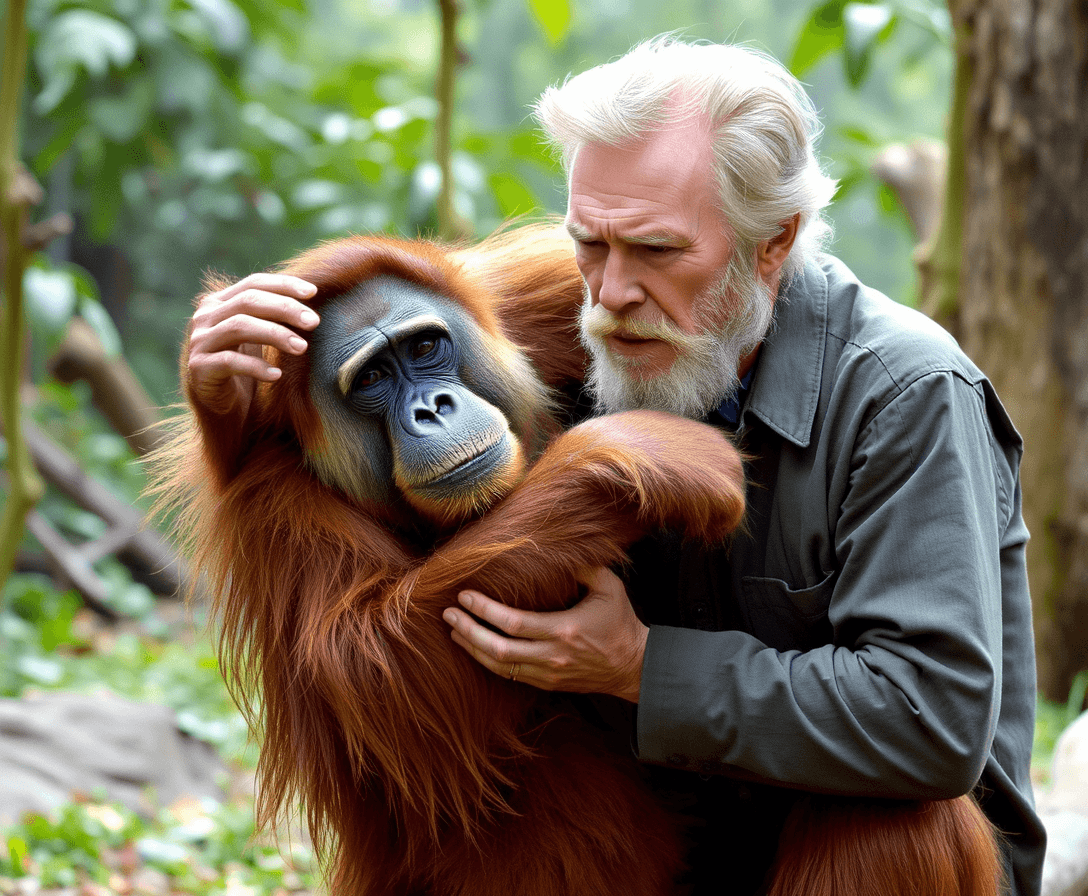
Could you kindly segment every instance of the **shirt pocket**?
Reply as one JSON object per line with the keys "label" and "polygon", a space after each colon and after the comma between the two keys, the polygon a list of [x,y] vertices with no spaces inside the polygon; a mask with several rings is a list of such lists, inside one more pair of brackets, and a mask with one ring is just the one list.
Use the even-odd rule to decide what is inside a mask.
{"label": "shirt pocket", "polygon": [[751,633],[765,644],[777,650],[808,650],[831,642],[833,632],[827,616],[838,573],[832,572],[816,585],[800,588],[791,587],[787,582],[776,578],[745,576],[742,581],[744,607],[742,611],[747,616]]}

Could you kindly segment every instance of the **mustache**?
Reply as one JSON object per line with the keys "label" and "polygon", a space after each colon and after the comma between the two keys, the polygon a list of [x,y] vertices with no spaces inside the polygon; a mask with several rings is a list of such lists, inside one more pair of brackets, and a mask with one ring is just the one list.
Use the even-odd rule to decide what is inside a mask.
{"label": "mustache", "polygon": [[602,339],[615,335],[627,336],[642,339],[658,340],[680,350],[686,350],[695,342],[701,341],[700,337],[684,332],[669,320],[649,321],[631,318],[618,318],[601,305],[590,305],[586,303],[583,307],[581,315],[582,332],[587,336]]}

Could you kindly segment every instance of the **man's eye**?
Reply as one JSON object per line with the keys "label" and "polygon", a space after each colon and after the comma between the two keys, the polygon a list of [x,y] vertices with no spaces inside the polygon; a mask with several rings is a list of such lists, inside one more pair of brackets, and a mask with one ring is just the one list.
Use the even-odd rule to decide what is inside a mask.
{"label": "man's eye", "polygon": [[435,338],[425,337],[415,341],[411,350],[411,356],[415,359],[420,359],[432,353],[437,346],[438,340]]}

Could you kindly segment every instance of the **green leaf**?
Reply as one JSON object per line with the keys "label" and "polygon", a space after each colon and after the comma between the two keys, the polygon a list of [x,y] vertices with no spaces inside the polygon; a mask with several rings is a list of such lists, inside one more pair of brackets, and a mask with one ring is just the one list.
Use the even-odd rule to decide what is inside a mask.
{"label": "green leaf", "polygon": [[61,665],[56,659],[28,654],[25,654],[17,658],[16,665],[18,672],[26,678],[36,683],[44,685],[55,685],[60,681],[63,675],[63,669]]}
{"label": "green leaf", "polygon": [[567,0],[528,0],[529,9],[533,17],[540,26],[551,46],[556,47],[565,39],[570,30],[572,19],[571,5]]}
{"label": "green leaf", "polygon": [[196,116],[206,115],[208,107],[213,103],[217,87],[217,74],[205,58],[193,55],[177,44],[169,43],[157,51],[157,61],[149,74],[155,83],[161,113],[172,113],[185,110]]}
{"label": "green leaf", "polygon": [[931,0],[893,0],[892,5],[898,18],[911,22],[944,44],[950,45],[952,37],[952,29],[951,16],[946,3]]}
{"label": "green leaf", "polygon": [[130,87],[124,94],[117,96],[103,96],[92,99],[88,105],[88,115],[92,124],[109,139],[117,143],[127,143],[144,130],[151,117],[154,107],[154,86],[148,78],[129,81]]}
{"label": "green leaf", "polygon": [[882,142],[869,131],[863,127],[857,124],[851,124],[837,128],[836,132],[845,139],[854,143],[860,144],[866,147],[876,148],[882,145]]}
{"label": "green leaf", "polygon": [[100,303],[88,297],[82,296],[78,304],[79,312],[99,337],[107,354],[112,357],[120,357],[122,353],[122,344],[120,335],[109,314]]}
{"label": "green leaf", "polygon": [[47,74],[43,74],[44,87],[34,100],[33,105],[34,111],[40,115],[44,116],[55,110],[75,84],[76,74],[75,68],[70,66],[62,69],[54,69]]}
{"label": "green leaf", "polygon": [[182,169],[209,183],[222,182],[238,174],[247,172],[251,166],[245,153],[233,148],[215,150],[205,147],[196,147],[182,157]]}
{"label": "green leaf", "polygon": [[307,132],[282,116],[277,115],[261,102],[249,102],[242,107],[241,118],[245,123],[259,130],[270,141],[295,152],[304,152],[312,142]]}
{"label": "green leaf", "polygon": [[53,381],[45,381],[38,387],[42,400],[41,404],[51,404],[56,406],[57,410],[66,415],[74,415],[80,408],[82,400],[73,386]]}
{"label": "green leaf", "polygon": [[179,844],[169,842],[161,838],[145,837],[138,840],[136,844],[139,855],[149,864],[171,872],[186,864],[190,858],[189,851]]}
{"label": "green leaf", "polygon": [[29,850],[26,840],[18,836],[12,836],[8,838],[7,843],[10,861],[13,872],[20,873],[27,871],[29,867]]}
{"label": "green leaf", "polygon": [[327,207],[343,201],[347,191],[343,184],[328,180],[315,178],[302,181],[295,188],[291,197],[291,202],[296,208],[308,210]]}
{"label": "green leaf", "polygon": [[488,178],[488,182],[494,194],[502,215],[507,218],[533,211],[539,204],[531,191],[519,180],[511,176],[499,173],[493,173]]}
{"label": "green leaf", "polygon": [[801,29],[790,60],[789,69],[796,77],[801,77],[823,58],[843,46],[843,32],[842,13],[844,0],[830,0],[814,10],[811,16]]}
{"label": "green leaf", "polygon": [[28,267],[24,275],[23,282],[28,314],[31,323],[50,336],[59,338],[76,310],[77,300],[77,289],[73,277],[65,271],[47,270],[37,267]]}
{"label": "green leaf", "polygon": [[59,599],[53,602],[50,613],[39,622],[39,644],[46,653],[51,653],[62,645],[78,643],[72,631],[72,625],[75,615],[82,603],[72,591],[58,595]]}
{"label": "green leaf", "polygon": [[851,86],[857,88],[864,79],[869,67],[872,52],[877,44],[886,41],[894,27],[895,15],[892,9],[884,4],[849,3],[843,8],[842,15],[844,35],[844,59],[846,75]]}
{"label": "green leaf", "polygon": [[124,24],[112,18],[90,10],[72,9],[61,13],[50,21],[35,50],[35,63],[46,85],[35,101],[35,110],[40,114],[47,114],[65,97],[75,82],[78,71],[83,68],[94,79],[105,75],[111,66],[124,67],[131,63],[135,57],[137,42],[135,34]]}
{"label": "green leaf", "polygon": [[843,200],[854,192],[863,182],[866,176],[864,171],[860,169],[851,169],[838,179],[836,191],[832,201],[837,203]]}
{"label": "green leaf", "polygon": [[209,33],[218,49],[223,52],[233,54],[240,52],[249,41],[249,22],[243,12],[229,0],[189,0],[190,5],[196,10],[205,21]]}

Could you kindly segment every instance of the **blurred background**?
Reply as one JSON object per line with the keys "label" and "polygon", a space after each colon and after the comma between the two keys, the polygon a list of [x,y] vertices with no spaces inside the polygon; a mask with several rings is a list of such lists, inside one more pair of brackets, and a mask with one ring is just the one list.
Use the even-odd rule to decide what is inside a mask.
{"label": "blurred background", "polygon": [[242,721],[222,689],[199,603],[187,614],[169,594],[186,575],[168,538],[151,530],[132,540],[148,509],[139,457],[155,440],[139,429],[177,411],[177,354],[193,301],[209,271],[236,278],[271,266],[322,239],[358,232],[477,238],[513,218],[564,211],[562,174],[535,132],[529,108],[543,88],[662,32],[754,46],[783,60],[808,87],[824,121],[821,156],[841,186],[830,212],[836,235],[833,250],[868,284],[903,302],[921,307],[949,327],[993,379],[1029,443],[1024,476],[1040,654],[1039,775],[1044,781],[1056,734],[1083,708],[1088,650],[1082,545],[1088,481],[1080,447],[1088,408],[1081,320],[1088,290],[1088,222],[1082,207],[1088,132],[1067,110],[1083,107],[1085,9],[1049,0],[1017,13],[980,0],[867,2],[772,0],[258,0],[8,0],[1,121],[4,176],[5,311],[3,345],[5,432],[19,419],[19,438],[3,442],[3,498],[0,694],[14,703],[52,693],[109,692],[175,709],[180,733],[212,743],[229,768],[222,800],[187,803],[166,817],[136,805],[108,813],[94,796],[0,834],[0,893],[29,877],[48,887],[104,887],[103,892],[286,892],[311,886],[305,843],[286,853],[253,845],[246,776],[254,764]]}
{"label": "blurred background", "polygon": [[[75,6],[38,0],[27,10],[31,40],[22,155],[46,191],[45,207],[73,215],[76,230],[50,244],[40,270],[57,273],[78,265],[76,288],[94,294],[119,332],[127,359],[157,402],[176,399],[175,350],[203,273],[211,269],[236,277],[268,267],[321,239],[356,232],[435,233],[440,174],[435,155],[435,81],[441,46],[440,10],[435,0],[352,2],[85,2]],[[565,210],[561,175],[540,144],[528,110],[545,85],[626,51],[637,41],[674,28],[689,38],[742,41],[789,61],[814,12],[795,2],[679,0],[665,4],[642,0],[490,0],[464,3],[459,18],[451,154],[455,209],[476,235],[486,234],[512,215]],[[838,232],[835,249],[865,281],[902,300],[913,297],[912,236],[895,199],[866,173],[875,152],[889,142],[943,136],[952,64],[948,13],[921,3],[922,26],[904,21],[852,84],[840,54],[802,59],[803,74],[826,124],[822,155],[843,186],[832,214]],[[47,297],[31,295],[31,309],[50,304]]]}

